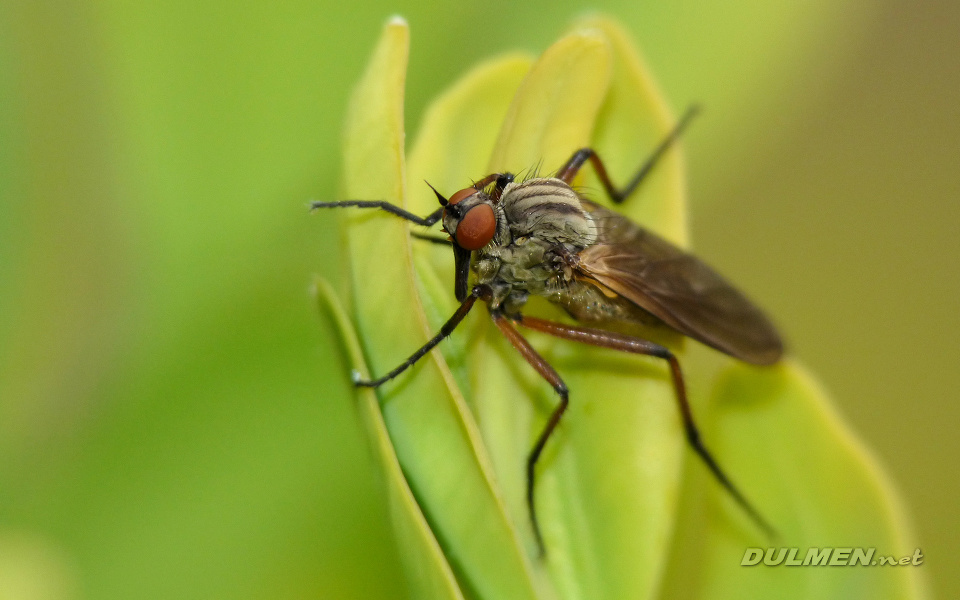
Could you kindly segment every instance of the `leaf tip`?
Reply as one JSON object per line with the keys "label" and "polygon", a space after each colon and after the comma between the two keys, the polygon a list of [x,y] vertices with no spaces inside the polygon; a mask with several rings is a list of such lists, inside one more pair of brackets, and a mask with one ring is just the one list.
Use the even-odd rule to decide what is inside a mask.
{"label": "leaf tip", "polygon": [[399,27],[407,29],[410,27],[406,19],[402,15],[396,14],[388,18],[386,22],[385,27],[389,28],[392,27]]}

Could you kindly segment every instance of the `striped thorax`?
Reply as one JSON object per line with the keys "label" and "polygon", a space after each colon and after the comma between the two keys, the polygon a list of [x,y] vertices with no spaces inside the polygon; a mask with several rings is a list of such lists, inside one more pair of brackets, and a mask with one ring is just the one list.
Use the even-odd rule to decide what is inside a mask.
{"label": "striped thorax", "polygon": [[493,306],[505,305],[508,313],[520,308],[529,295],[552,296],[566,288],[571,278],[570,270],[566,269],[561,254],[575,255],[584,248],[595,243],[597,238],[597,228],[592,217],[584,208],[577,193],[567,184],[557,178],[535,178],[520,182],[511,182],[504,189],[499,202],[493,205],[497,222],[495,234],[490,242],[478,251],[474,266],[479,283],[489,285],[493,291]]}

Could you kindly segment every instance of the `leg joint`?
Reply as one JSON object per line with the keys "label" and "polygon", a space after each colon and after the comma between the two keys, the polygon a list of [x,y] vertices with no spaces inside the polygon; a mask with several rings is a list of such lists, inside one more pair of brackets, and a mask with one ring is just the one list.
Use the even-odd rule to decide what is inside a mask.
{"label": "leg joint", "polygon": [[652,350],[651,354],[653,356],[673,362],[675,360],[675,356],[668,348],[661,346],[655,346]]}
{"label": "leg joint", "polygon": [[489,300],[492,296],[489,286],[481,284],[477,284],[479,285],[475,285],[471,291],[471,296],[477,299]]}

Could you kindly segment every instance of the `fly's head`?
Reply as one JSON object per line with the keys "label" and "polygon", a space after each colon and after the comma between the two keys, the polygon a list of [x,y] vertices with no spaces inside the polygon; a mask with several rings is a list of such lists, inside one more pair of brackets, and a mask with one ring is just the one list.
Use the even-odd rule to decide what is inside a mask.
{"label": "fly's head", "polygon": [[477,187],[470,187],[459,190],[448,199],[431,186],[440,203],[443,207],[442,224],[445,231],[449,234],[453,244],[455,263],[455,295],[459,301],[463,301],[467,294],[471,252],[484,248],[497,235],[498,221],[494,198]]}
{"label": "fly's head", "polygon": [[451,237],[456,246],[467,251],[479,250],[488,244],[494,237],[497,231],[497,218],[493,199],[487,194],[473,186],[459,190],[446,200],[437,190],[433,190],[444,207],[442,222],[443,228]]}

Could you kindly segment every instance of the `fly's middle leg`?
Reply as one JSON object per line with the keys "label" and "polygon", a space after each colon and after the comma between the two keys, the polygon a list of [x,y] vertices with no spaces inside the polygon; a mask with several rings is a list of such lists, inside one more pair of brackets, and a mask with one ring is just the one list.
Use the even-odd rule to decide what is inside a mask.
{"label": "fly's middle leg", "polygon": [[513,326],[507,318],[497,311],[492,311],[491,315],[496,325],[514,347],[523,357],[554,389],[558,393],[560,400],[534,445],[527,459],[527,502],[533,530],[541,556],[544,554],[544,543],[536,511],[534,491],[536,475],[536,465],[549,438],[556,428],[569,403],[569,393],[566,385],[550,364],[545,360]]}

